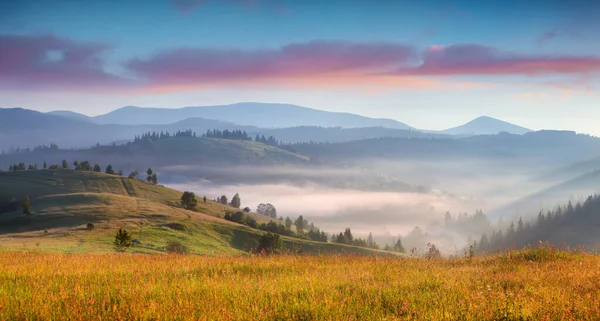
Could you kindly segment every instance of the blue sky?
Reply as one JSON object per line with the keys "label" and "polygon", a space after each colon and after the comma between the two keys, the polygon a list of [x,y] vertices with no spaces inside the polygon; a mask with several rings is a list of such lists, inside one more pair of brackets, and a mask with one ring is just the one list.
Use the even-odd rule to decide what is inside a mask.
{"label": "blue sky", "polygon": [[255,101],[292,103],[325,110],[353,112],[369,116],[394,118],[419,128],[438,129],[454,126],[481,115],[493,116],[535,129],[549,128],[568,129],[600,135],[595,120],[600,119],[598,90],[600,67],[600,5],[595,1],[324,1],[239,0],[81,1],[23,1],[3,0],[0,6],[0,106],[29,108],[44,111],[60,109],[97,115],[125,105],[173,107]]}

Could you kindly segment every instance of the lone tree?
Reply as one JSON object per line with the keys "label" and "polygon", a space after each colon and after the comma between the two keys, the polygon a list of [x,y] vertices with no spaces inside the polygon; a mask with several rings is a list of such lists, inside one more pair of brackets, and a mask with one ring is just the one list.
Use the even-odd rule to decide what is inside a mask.
{"label": "lone tree", "polygon": [[236,193],[233,197],[231,201],[231,206],[237,208],[239,208],[241,205],[241,201],[240,197],[238,193]]}
{"label": "lone tree", "polygon": [[275,207],[272,204],[268,203],[266,204],[262,203],[258,205],[256,213],[261,214],[267,216],[271,218],[277,218],[277,211]]}
{"label": "lone tree", "polygon": [[184,208],[189,210],[193,210],[196,208],[197,204],[197,200],[195,195],[193,192],[185,191],[181,197],[181,203]]}
{"label": "lone tree", "polygon": [[153,173],[151,179],[153,185],[157,185],[158,184],[158,180],[157,175],[156,173]]}
{"label": "lone tree", "polygon": [[108,174],[115,174],[115,172],[113,167],[110,163],[106,168],[105,173]]}
{"label": "lone tree", "polygon": [[47,163],[45,160],[43,164],[43,169],[47,169],[48,167]]}
{"label": "lone tree", "polygon": [[267,255],[279,253],[283,250],[283,242],[278,234],[273,233],[269,232],[262,236],[256,252],[260,254],[265,254]]}
{"label": "lone tree", "polygon": [[224,195],[222,195],[219,199],[218,197],[218,202],[224,205],[227,205],[228,204],[228,200],[226,196]]}
{"label": "lone tree", "polygon": [[68,162],[65,160],[63,160],[61,165],[62,169],[68,169]]}
{"label": "lone tree", "polygon": [[124,251],[129,247],[131,246],[132,242],[132,237],[130,232],[126,229],[120,228],[117,232],[115,236],[115,239],[113,243],[117,251]]}
{"label": "lone tree", "polygon": [[101,172],[101,168],[100,165],[96,164],[95,164],[93,168],[93,171],[96,172],[100,173]]}
{"label": "lone tree", "polygon": [[148,183],[152,183],[153,179],[152,180],[153,171],[150,166],[147,171],[147,179]]}
{"label": "lone tree", "polygon": [[30,199],[29,196],[26,196],[22,203],[22,208],[23,214],[28,215],[32,215],[32,211],[30,203]]}

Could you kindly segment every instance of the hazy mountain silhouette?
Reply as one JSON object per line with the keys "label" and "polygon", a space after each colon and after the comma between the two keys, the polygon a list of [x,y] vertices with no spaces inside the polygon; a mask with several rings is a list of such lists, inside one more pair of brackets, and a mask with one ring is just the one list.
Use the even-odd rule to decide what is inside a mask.
{"label": "hazy mountain silhouette", "polygon": [[468,157],[481,158],[510,159],[521,158],[539,165],[560,166],[600,156],[600,139],[590,136],[568,131],[538,131],[520,135],[504,133],[493,135],[485,135],[462,137],[446,136],[446,138],[393,138],[389,137],[337,143],[312,143],[294,144],[293,148],[305,155],[336,161],[351,159],[369,158],[408,159],[426,159],[463,158]]}
{"label": "hazy mountain silhouette", "polygon": [[507,205],[497,209],[488,214],[493,218],[497,218],[501,216],[508,218],[516,216],[531,217],[536,216],[540,210],[553,210],[565,200],[570,200],[574,202],[585,200],[586,197],[600,192],[600,171],[596,170],[549,187],[526,196]]}
{"label": "hazy mountain silhouette", "polygon": [[161,125],[139,125],[135,126],[117,125],[101,125],[92,123],[85,119],[81,120],[75,118],[82,118],[68,113],[44,113],[20,108],[0,109],[0,151],[8,151],[14,148],[32,148],[42,145],[56,144],[63,148],[77,148],[88,147],[97,143],[106,144],[117,141],[131,140],[136,136],[151,131],[167,131],[172,133],[177,131],[190,129],[200,135],[209,129],[236,129],[248,131],[252,130],[257,131],[255,127],[239,126],[231,123],[197,118],[191,118],[171,124]]}
{"label": "hazy mountain silhouette", "polygon": [[486,116],[482,116],[463,125],[445,130],[441,131],[441,133],[452,135],[482,135],[497,134],[501,132],[504,132],[521,135],[530,132],[532,130],[519,126],[500,120]]}
{"label": "hazy mountain silhouette", "polygon": [[390,119],[376,119],[349,113],[331,112],[313,109],[289,104],[279,104],[246,102],[228,105],[193,107],[186,107],[177,109],[157,108],[149,108],[129,106],[121,108],[104,115],[93,117],[93,121],[99,124],[114,124],[131,125],[154,124],[168,124],[194,117],[226,121],[242,125],[270,128],[279,128],[301,126],[341,127],[348,128],[381,126],[389,128],[404,129],[410,129],[409,125]]}
{"label": "hazy mountain silhouette", "polygon": [[86,115],[74,112],[65,110],[59,110],[57,111],[53,111],[46,113],[48,114],[57,116],[61,116],[61,117],[79,121],[92,122],[92,118]]}
{"label": "hazy mountain silhouette", "polygon": [[410,138],[446,137],[446,135],[430,133],[426,133],[415,130],[395,129],[391,128],[379,127],[348,128],[336,127],[302,126],[294,127],[262,130],[256,131],[249,131],[254,135],[256,134],[268,136],[273,136],[282,141],[291,143],[314,142],[328,142],[333,143],[387,137]]}

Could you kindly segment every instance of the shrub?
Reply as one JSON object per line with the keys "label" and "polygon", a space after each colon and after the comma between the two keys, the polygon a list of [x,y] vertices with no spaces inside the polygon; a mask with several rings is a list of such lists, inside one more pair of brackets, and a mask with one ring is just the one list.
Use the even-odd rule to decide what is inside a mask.
{"label": "shrub", "polygon": [[281,252],[283,248],[283,242],[278,234],[274,234],[269,232],[262,236],[258,248],[256,249],[256,253],[269,255],[272,254],[276,254]]}
{"label": "shrub", "polygon": [[89,230],[93,230],[95,228],[95,224],[91,222],[89,222],[88,224],[87,222],[86,229]]}
{"label": "shrub", "polygon": [[249,216],[247,218],[246,216],[245,224],[250,227],[256,229],[258,225],[256,220],[253,218]]}
{"label": "shrub", "polygon": [[166,250],[168,253],[185,254],[189,252],[189,248],[185,245],[178,241],[170,241],[167,243]]}
{"label": "shrub", "polygon": [[437,259],[441,258],[441,254],[439,250],[434,244],[430,243],[427,244],[428,250],[426,256],[428,258],[433,259]]}
{"label": "shrub", "polygon": [[22,210],[23,214],[28,215],[32,215],[32,211],[30,203],[30,198],[27,196],[26,196],[22,203]]}
{"label": "shrub", "polygon": [[238,211],[231,215],[231,221],[236,222],[241,224],[245,224],[246,222],[246,215],[244,212],[240,211]]}

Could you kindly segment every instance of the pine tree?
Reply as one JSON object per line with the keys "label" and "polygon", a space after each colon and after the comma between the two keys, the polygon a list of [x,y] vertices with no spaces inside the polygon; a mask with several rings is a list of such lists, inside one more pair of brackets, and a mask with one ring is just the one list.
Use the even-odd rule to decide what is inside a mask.
{"label": "pine tree", "polygon": [[301,214],[295,221],[294,224],[296,227],[296,231],[301,234],[303,234],[307,224],[307,220],[306,222]]}
{"label": "pine tree", "polygon": [[239,194],[236,193],[232,199],[231,202],[231,206],[237,208],[239,208],[241,205],[241,200]]}
{"label": "pine tree", "polygon": [[47,169],[48,167],[47,163],[45,160],[43,164],[43,169]]}
{"label": "pine tree", "polygon": [[120,228],[117,232],[115,236],[115,241],[114,239],[113,243],[115,247],[118,251],[125,251],[126,249],[127,248],[131,246],[132,242],[132,237],[130,232],[126,229]]}
{"label": "pine tree", "polygon": [[372,233],[370,232],[367,239],[367,245],[372,248],[373,246],[374,248],[374,243],[375,243],[373,239]]}
{"label": "pine tree", "polygon": [[147,173],[147,179],[148,183],[151,183],[152,181],[153,170],[150,168],[148,168]]}
{"label": "pine tree", "polygon": [[182,195],[181,198],[181,203],[184,208],[189,210],[193,210],[196,208],[197,204],[197,200],[195,194],[192,192],[185,191]]}
{"label": "pine tree", "polygon": [[105,173],[108,174],[115,174],[115,172],[112,165],[110,163],[106,168]]}

